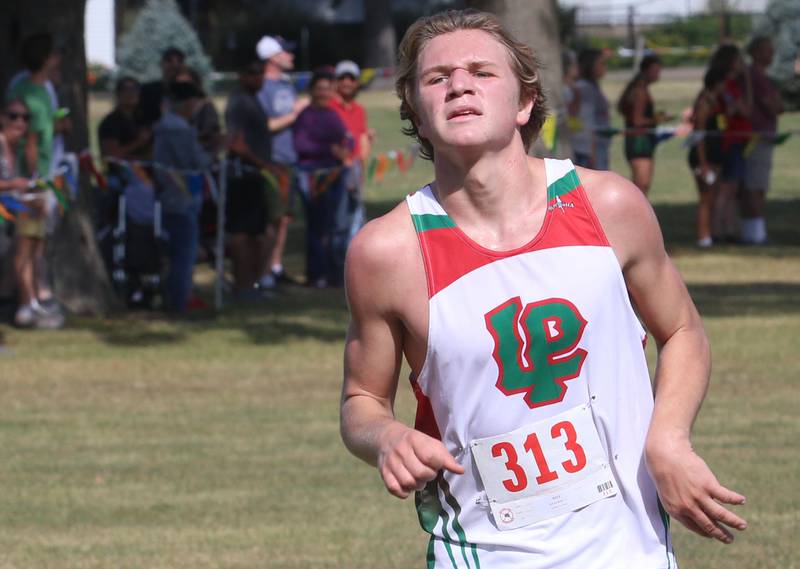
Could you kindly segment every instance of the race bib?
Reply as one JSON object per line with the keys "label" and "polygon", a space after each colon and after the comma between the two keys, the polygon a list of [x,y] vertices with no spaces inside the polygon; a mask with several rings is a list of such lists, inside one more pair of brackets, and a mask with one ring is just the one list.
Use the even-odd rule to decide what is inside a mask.
{"label": "race bib", "polygon": [[470,444],[496,525],[501,530],[514,529],[584,507],[592,503],[617,494],[617,483],[600,442],[589,405],[584,404],[557,415],[505,434],[474,440]]}

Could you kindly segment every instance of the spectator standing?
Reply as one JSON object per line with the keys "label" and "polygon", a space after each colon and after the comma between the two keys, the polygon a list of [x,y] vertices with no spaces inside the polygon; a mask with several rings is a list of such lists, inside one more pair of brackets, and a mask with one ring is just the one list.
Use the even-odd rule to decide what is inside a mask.
{"label": "spectator standing", "polygon": [[343,165],[350,155],[352,144],[345,126],[338,114],[329,107],[333,91],[334,76],[330,71],[322,70],[314,73],[310,81],[311,103],[299,115],[294,126],[294,141],[299,160],[301,191],[306,207],[307,232],[306,247],[306,281],[308,285],[320,288],[331,286],[341,286],[343,279],[343,263],[349,231],[346,217],[337,216],[344,196]]}
{"label": "spectator standing", "polygon": [[775,135],[777,131],[777,118],[784,110],[780,94],[776,86],[766,73],[766,69],[771,65],[774,54],[774,46],[770,37],[760,36],[754,38],[747,48],[752,61],[748,69],[749,82],[752,86],[752,104],[750,118],[753,129],[757,134],[757,139],[749,153],[745,158],[745,173],[741,196],[741,211],[742,215],[741,238],[744,243],[760,245],[768,242],[764,211],[766,195],[769,188]]}
{"label": "spectator standing", "polygon": [[[180,314],[185,311],[192,286],[192,277],[198,242],[198,219],[201,200],[202,176],[200,172],[210,164],[210,160],[200,145],[196,130],[189,122],[202,98],[202,93],[191,82],[173,83],[168,94],[168,107],[154,127],[154,160],[159,166],[156,171],[163,216],[163,226],[167,233],[169,265],[166,286],[168,310]],[[164,167],[176,169],[172,172],[167,172]]]}
{"label": "spectator standing", "polygon": [[345,125],[353,142],[353,148],[345,163],[347,170],[345,174],[345,186],[346,192],[343,204],[349,227],[348,243],[365,222],[365,216],[362,193],[364,174],[364,167],[369,157],[371,144],[366,111],[356,100],[360,87],[360,67],[354,62],[347,59],[338,63],[335,69],[336,88],[330,104],[340,117]]}
{"label": "spectator standing", "polygon": [[654,154],[657,142],[657,138],[653,129],[660,123],[660,117],[656,115],[654,101],[648,87],[659,79],[661,68],[660,59],[655,55],[647,55],[641,60],[638,71],[624,89],[618,104],[618,110],[623,115],[625,123],[625,155],[630,165],[634,184],[647,196],[652,182],[654,166]]}
{"label": "spectator standing", "polygon": [[609,128],[609,106],[608,101],[600,87],[599,80],[605,75],[606,65],[603,53],[599,49],[589,48],[581,51],[578,56],[579,78],[575,84],[575,91],[579,99],[578,117],[582,127],[572,134],[571,141],[575,165],[601,170],[609,170],[609,154],[610,138],[597,133]]}
{"label": "spectator standing", "polygon": [[176,75],[175,82],[187,82],[192,83],[200,94],[201,98],[190,121],[191,125],[197,130],[198,138],[201,146],[211,161],[216,159],[222,148],[223,142],[219,114],[213,102],[204,90],[202,79],[196,69],[186,66]]}
{"label": "spectator standing", "polygon": [[[30,177],[48,177],[51,172],[56,116],[52,98],[45,85],[59,64],[59,54],[55,51],[52,37],[48,34],[37,34],[26,38],[22,45],[22,61],[28,74],[16,82],[8,92],[8,99],[21,99],[27,108],[30,117],[21,172]],[[30,219],[25,231],[29,230],[34,246],[28,251],[36,268],[34,272],[37,279],[37,300],[41,308],[60,316],[60,309],[47,280],[47,266],[45,256],[47,225],[46,211]]]}
{"label": "spectator standing", "polygon": [[713,243],[712,235],[717,232],[711,226],[716,223],[714,214],[718,192],[718,186],[723,160],[721,133],[718,123],[721,112],[720,100],[725,84],[725,74],[720,68],[711,68],[705,74],[703,88],[695,100],[692,111],[692,125],[694,130],[700,132],[691,148],[688,156],[689,166],[692,171],[699,194],[699,199],[696,222],[697,239],[696,244],[698,248],[705,249],[711,247]]}
{"label": "spectator standing", "polygon": [[231,165],[229,170],[226,218],[226,230],[229,236],[229,248],[233,263],[235,296],[240,300],[256,300],[259,296],[255,288],[258,279],[262,273],[266,251],[265,231],[269,214],[266,193],[266,183],[259,170],[269,167],[272,156],[272,139],[267,122],[267,117],[256,95],[263,85],[263,64],[256,59],[242,66],[239,72],[239,86],[230,94],[225,111],[226,127],[228,131],[228,146]]}
{"label": "spectator standing", "polygon": [[722,139],[723,162],[715,214],[719,217],[717,240],[735,242],[739,241],[736,199],[745,175],[744,150],[749,140],[752,127],[750,116],[752,105],[752,95],[749,79],[741,52],[736,45],[727,44],[719,47],[712,56],[709,68],[720,69],[725,75],[725,85],[721,99],[724,116],[724,125]]}
{"label": "spectator standing", "polygon": [[283,203],[278,199],[272,199],[277,204],[282,204],[275,223],[268,224],[267,237],[272,244],[267,266],[259,282],[262,287],[267,288],[273,287],[277,283],[291,283],[295,282],[286,273],[283,264],[283,256],[297,188],[297,154],[294,147],[292,128],[300,112],[309,105],[308,97],[299,98],[293,84],[287,74],[294,68],[294,44],[279,37],[263,36],[257,45],[256,51],[259,58],[264,61],[264,82],[258,93],[258,99],[268,118],[268,127],[272,137],[272,161],[283,173],[289,181],[288,195],[281,197],[287,203]]}
{"label": "spectator standing", "polygon": [[162,79],[142,84],[139,111],[140,118],[145,126],[151,126],[161,118],[163,102],[168,93],[169,87],[184,67],[186,57],[184,51],[172,46],[162,51],[161,64]]}
{"label": "spectator standing", "polygon": [[[18,295],[18,307],[13,321],[18,327],[57,328],[63,325],[64,319],[60,313],[43,308],[39,301],[37,270],[35,252],[40,247],[44,234],[43,199],[24,201],[29,211],[17,213],[16,239],[13,269]],[[31,117],[29,109],[21,99],[12,99],[5,104],[0,124],[0,192],[29,193],[30,187],[28,178],[20,175],[18,155],[24,144],[24,140]]]}
{"label": "spectator standing", "polygon": [[580,98],[575,85],[579,77],[579,70],[574,52],[567,50],[562,53],[563,93],[566,115],[567,125],[571,130],[580,108]]}

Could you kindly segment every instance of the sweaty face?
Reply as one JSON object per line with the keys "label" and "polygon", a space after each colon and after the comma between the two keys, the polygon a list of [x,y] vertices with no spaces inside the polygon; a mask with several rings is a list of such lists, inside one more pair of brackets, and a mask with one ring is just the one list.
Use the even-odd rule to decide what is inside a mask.
{"label": "sweaty face", "polygon": [[506,48],[486,32],[475,30],[461,30],[435,37],[423,49],[418,58],[416,93],[417,126],[421,136],[431,142],[437,155],[444,153],[482,152],[504,148],[517,136],[518,128],[528,122],[532,106],[531,101],[521,105],[519,99],[520,85],[511,67]]}

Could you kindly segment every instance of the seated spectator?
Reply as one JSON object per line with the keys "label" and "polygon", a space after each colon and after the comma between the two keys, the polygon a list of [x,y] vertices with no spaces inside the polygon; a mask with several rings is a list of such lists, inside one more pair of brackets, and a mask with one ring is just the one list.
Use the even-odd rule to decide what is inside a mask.
{"label": "seated spectator", "polygon": [[[137,118],[136,114],[140,99],[140,86],[137,80],[125,75],[117,81],[115,89],[116,106],[101,122],[98,129],[101,157],[123,160],[146,160],[151,158],[152,144],[152,130],[141,123]],[[138,169],[139,175],[134,175],[130,168],[125,168],[111,161],[108,168],[110,185],[126,197],[126,206],[129,217],[140,223],[151,223],[153,216],[153,201],[152,172],[148,169]]]}
{"label": "seated spectator", "polygon": [[184,313],[192,287],[193,268],[197,252],[198,234],[198,219],[201,196],[202,170],[209,166],[210,160],[199,144],[196,130],[189,122],[202,98],[202,93],[191,83],[175,83],[170,88],[167,108],[154,128],[154,161],[160,166],[155,170],[163,214],[163,226],[167,234],[169,265],[166,287],[168,309],[175,313]]}
{"label": "seated spectator", "polygon": [[[14,260],[14,272],[18,295],[18,307],[14,319],[15,325],[25,328],[57,328],[63,326],[64,318],[59,312],[49,311],[42,307],[39,301],[38,280],[36,276],[36,251],[41,245],[45,232],[44,203],[42,199],[26,200],[22,203],[27,207],[28,212],[17,212],[16,237]],[[18,156],[24,144],[26,134],[31,117],[28,107],[19,99],[12,99],[5,105],[0,123],[0,192],[14,192],[18,194],[26,194],[30,192],[29,179],[20,175]]]}
{"label": "seated spectator", "polygon": [[294,140],[301,176],[301,194],[305,202],[307,215],[306,280],[309,285],[319,288],[330,286],[341,286],[343,281],[344,259],[349,233],[349,218],[346,211],[347,203],[344,197],[343,165],[350,155],[352,140],[341,118],[329,105],[333,92],[333,74],[326,70],[314,72],[310,82],[311,103],[299,115],[294,125]]}

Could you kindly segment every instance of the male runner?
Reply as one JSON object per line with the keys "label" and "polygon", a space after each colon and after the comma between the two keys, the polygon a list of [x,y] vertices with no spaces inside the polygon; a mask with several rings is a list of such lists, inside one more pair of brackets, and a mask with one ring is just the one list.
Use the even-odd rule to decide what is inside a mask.
{"label": "male runner", "polygon": [[[415,491],[420,523],[429,534],[428,567],[619,568],[649,569],[675,567],[665,510],[695,532],[728,543],[734,538],[728,528],[744,529],[747,523],[722,505],[744,503],[744,497],[722,486],[690,444],[690,431],[709,382],[709,348],[698,313],[665,250],[654,213],[637,187],[615,174],[573,167],[570,161],[531,159],[525,152],[544,120],[545,107],[531,49],[513,39],[490,14],[447,11],[412,24],[400,46],[397,86],[403,116],[435,165],[435,180],[386,215],[367,224],[351,244],[345,279],[352,318],[346,345],[341,434],[351,452],[377,467],[390,494],[403,498]],[[409,362],[418,407],[416,430],[395,420],[392,408],[403,354]],[[654,401],[642,344],[645,335],[633,307],[660,347]]]}

